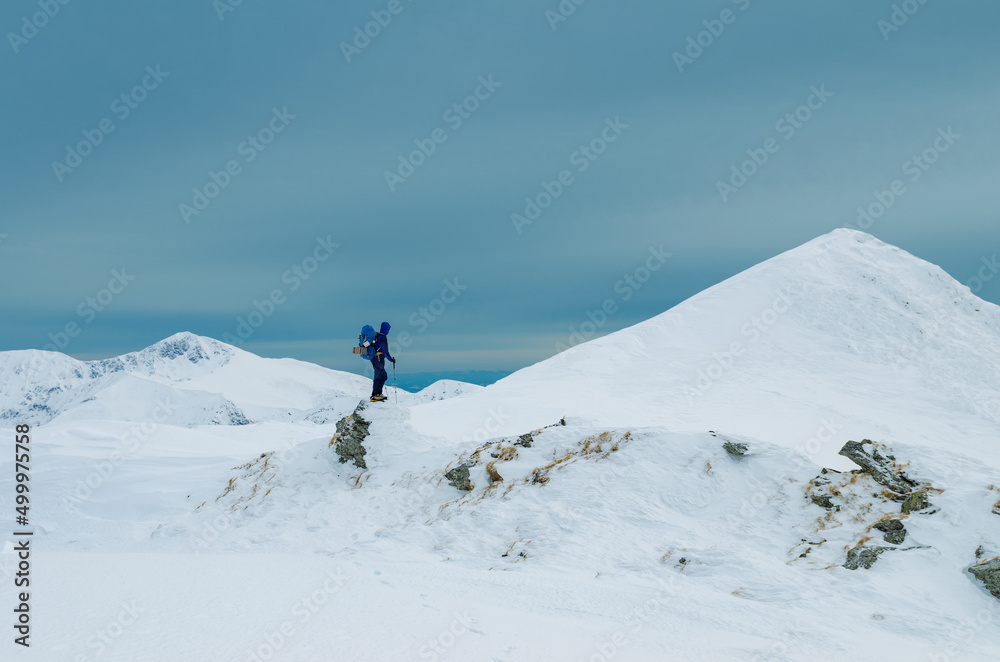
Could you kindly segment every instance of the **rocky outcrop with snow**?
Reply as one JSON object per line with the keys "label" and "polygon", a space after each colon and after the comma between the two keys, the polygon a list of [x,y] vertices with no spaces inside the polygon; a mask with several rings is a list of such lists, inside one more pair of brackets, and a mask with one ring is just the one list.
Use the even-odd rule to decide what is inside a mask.
{"label": "rocky outcrop with snow", "polygon": [[337,422],[336,427],[336,433],[330,441],[330,446],[334,447],[340,463],[352,462],[359,469],[368,469],[364,458],[367,453],[363,443],[369,434],[370,421],[365,418],[366,403],[362,401],[350,415]]}

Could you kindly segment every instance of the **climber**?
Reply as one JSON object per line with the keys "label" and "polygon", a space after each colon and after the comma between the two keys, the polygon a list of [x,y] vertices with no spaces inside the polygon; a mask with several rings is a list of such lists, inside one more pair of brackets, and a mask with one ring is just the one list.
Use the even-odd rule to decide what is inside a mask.
{"label": "climber", "polygon": [[387,379],[387,373],[385,369],[385,359],[388,358],[394,366],[396,360],[391,355],[388,348],[388,344],[387,335],[391,327],[387,321],[381,324],[380,331],[376,334],[375,347],[375,355],[371,360],[374,371],[373,382],[373,390],[370,400],[374,402],[380,402],[388,399],[383,393],[383,388],[384,384]]}

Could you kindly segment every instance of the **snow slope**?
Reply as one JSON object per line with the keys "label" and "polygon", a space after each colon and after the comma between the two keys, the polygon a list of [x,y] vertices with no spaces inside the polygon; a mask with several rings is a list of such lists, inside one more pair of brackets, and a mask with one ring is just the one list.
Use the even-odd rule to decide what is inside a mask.
{"label": "snow slope", "polygon": [[[961,437],[950,442],[977,453],[993,453],[1000,414],[1000,308],[980,299],[939,268],[861,232],[840,229],[760,264],[643,323],[578,346],[459,399],[422,405],[412,410],[415,429],[468,440],[486,425],[500,435],[547,424],[564,415],[579,415],[606,426],[664,426],[683,431],[729,430],[799,449],[827,427],[835,427],[842,436],[876,437],[937,446],[960,429]],[[837,444],[824,444],[816,461],[836,462]]]}
{"label": "snow slope", "polygon": [[[1000,604],[965,572],[977,555],[1000,556],[1000,534],[992,505],[1000,499],[997,408],[999,309],[977,299],[938,268],[861,233],[841,230],[763,263],[642,324],[585,344],[483,389],[450,384],[367,407],[366,471],[339,461],[330,444],[337,420],[352,411],[368,388],[367,381],[295,362],[260,359],[206,339],[174,337],[106,374],[57,356],[50,376],[13,371],[25,358],[1,354],[3,409],[27,392],[59,413],[34,431],[32,523],[35,529],[34,646],[17,659],[126,660],[731,660],[994,660],[1000,647]],[[811,502],[822,467],[849,464],[835,453],[847,440],[862,438],[883,442],[929,494],[933,507],[907,516],[866,475],[827,473],[838,511]],[[876,534],[871,525],[888,514],[903,518],[908,540],[864,571],[842,568],[847,549]],[[150,384],[188,397],[171,421],[136,426]],[[198,423],[227,401],[256,421],[246,425]],[[0,507],[13,493],[9,458],[0,460]],[[469,492],[448,485],[447,471],[469,464]],[[0,575],[6,585],[14,569],[13,538],[0,554]],[[749,444],[743,458],[727,454],[724,440]],[[6,639],[3,659],[15,655]]]}
{"label": "snow slope", "polygon": [[[40,545],[45,582],[37,592],[39,649],[63,657],[95,653],[86,643],[126,605],[136,602],[146,613],[99,657],[112,660],[255,659],[320,660],[470,659],[495,660],[665,659],[698,660],[924,659],[956,646],[961,660],[990,660],[1000,642],[991,620],[1000,616],[1000,604],[963,575],[977,545],[1000,552],[991,504],[999,496],[986,485],[1000,483],[997,469],[903,445],[893,450],[911,462],[912,474],[947,490],[933,499],[940,513],[911,516],[906,522],[911,542],[927,548],[896,552],[867,572],[843,569],[843,556],[881,516],[898,510],[898,504],[876,502],[874,510],[848,507],[831,518],[804,497],[817,468],[780,446],[749,438],[671,432],[661,427],[610,431],[573,419],[535,434],[533,445],[495,467],[505,479],[491,487],[484,466],[473,467],[471,494],[450,488],[442,474],[480,446],[474,442],[448,447],[411,429],[408,408],[385,405],[366,413],[372,421],[367,472],[337,462],[324,437],[308,439],[306,428],[232,428],[267,457],[242,455],[205,436],[179,447],[165,433],[67,516],[47,502]],[[750,455],[733,459],[720,447],[723,438],[750,443]],[[534,471],[564,457],[541,484],[530,480]],[[581,452],[581,442],[607,435],[599,451]],[[47,434],[78,444],[78,432],[55,430]],[[59,458],[41,457],[38,466],[57,467]],[[296,444],[276,443],[298,435]]]}

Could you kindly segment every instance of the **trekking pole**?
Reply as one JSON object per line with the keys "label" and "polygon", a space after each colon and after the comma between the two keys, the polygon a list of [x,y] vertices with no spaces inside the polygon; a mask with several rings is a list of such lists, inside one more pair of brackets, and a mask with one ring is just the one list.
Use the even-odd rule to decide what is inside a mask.
{"label": "trekking pole", "polygon": [[398,389],[396,379],[395,362],[393,362],[393,366],[394,388],[394,392],[395,404],[398,405]]}

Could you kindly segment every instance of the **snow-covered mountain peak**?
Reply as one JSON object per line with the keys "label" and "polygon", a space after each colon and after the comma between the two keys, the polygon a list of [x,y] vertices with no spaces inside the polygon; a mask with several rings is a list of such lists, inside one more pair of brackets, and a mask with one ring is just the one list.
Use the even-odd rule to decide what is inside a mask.
{"label": "snow-covered mountain peak", "polygon": [[228,364],[240,350],[222,342],[188,332],[182,332],[173,335],[144,349],[100,362],[108,371],[123,370],[134,373],[171,380],[183,380],[208,373]]}
{"label": "snow-covered mountain peak", "polygon": [[179,332],[148,347],[144,352],[157,353],[165,358],[172,359],[183,356],[192,362],[207,359],[209,355],[223,355],[228,356],[232,355],[234,348],[231,346],[211,338],[201,336],[188,332]]}
{"label": "snow-covered mountain peak", "polygon": [[[605,426],[666,426],[687,431],[729,430],[799,448],[833,424],[840,434],[987,448],[1000,416],[994,404],[1000,400],[1000,307],[983,301],[940,268],[862,232],[839,229],[758,264],[641,323],[579,345],[518,372],[475,394],[414,407],[413,424],[419,431],[441,430],[441,420],[449,420],[452,439],[467,439],[484,427],[494,434],[510,434],[576,415]],[[951,423],[960,418],[968,434],[956,439]],[[838,461],[832,443],[819,456],[825,461]]]}

